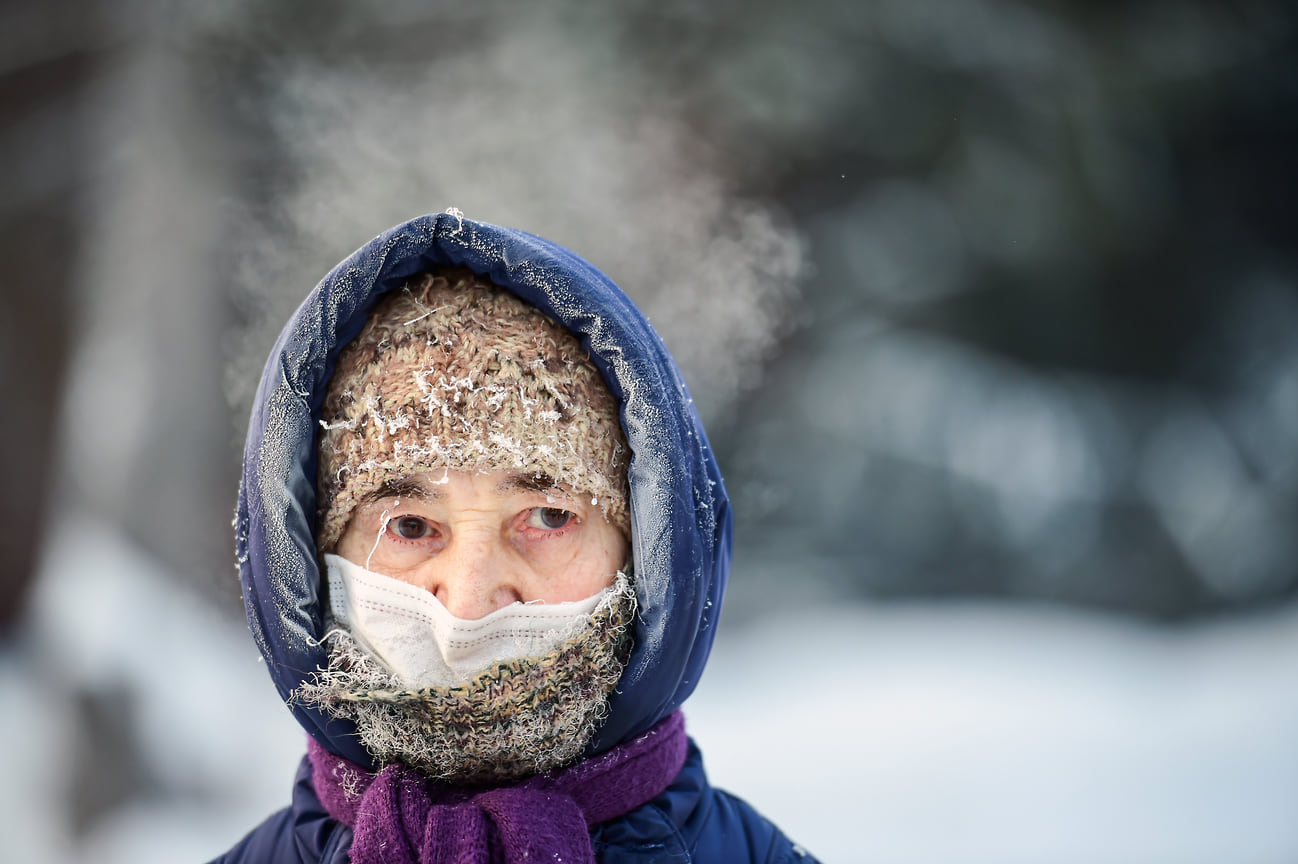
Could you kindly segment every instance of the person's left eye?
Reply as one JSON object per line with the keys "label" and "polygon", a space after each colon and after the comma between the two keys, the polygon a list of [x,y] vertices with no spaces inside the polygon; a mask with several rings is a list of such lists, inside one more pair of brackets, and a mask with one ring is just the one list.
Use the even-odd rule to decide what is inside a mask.
{"label": "person's left eye", "polygon": [[568,526],[575,517],[572,512],[559,508],[540,507],[532,509],[525,523],[530,527],[550,531],[557,530]]}

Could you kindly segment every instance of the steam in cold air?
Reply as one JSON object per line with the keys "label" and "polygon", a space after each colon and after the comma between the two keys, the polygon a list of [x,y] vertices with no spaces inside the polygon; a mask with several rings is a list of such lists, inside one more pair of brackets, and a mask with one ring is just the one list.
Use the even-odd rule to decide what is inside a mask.
{"label": "steam in cold air", "polygon": [[454,206],[471,218],[529,230],[576,250],[611,276],[645,310],[679,362],[706,418],[723,415],[740,392],[756,383],[763,355],[780,334],[805,266],[802,242],[780,215],[762,204],[730,198],[677,121],[630,100],[633,71],[591,74],[570,43],[553,34],[513,31],[469,52],[443,53],[408,67],[342,68],[305,63],[284,70],[274,97],[277,142],[300,171],[276,191],[269,215],[250,218],[251,244],[238,280],[253,323],[241,333],[231,376],[231,395],[241,410],[251,398],[258,366],[277,330],[308,289],[336,262],[380,231],[405,219]]}

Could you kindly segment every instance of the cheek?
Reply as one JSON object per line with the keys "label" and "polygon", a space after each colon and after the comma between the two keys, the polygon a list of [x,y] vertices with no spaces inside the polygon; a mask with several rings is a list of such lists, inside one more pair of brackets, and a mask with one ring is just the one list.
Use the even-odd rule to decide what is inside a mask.
{"label": "cheek", "polygon": [[622,568],[627,564],[629,556],[629,543],[620,530],[605,522],[606,530],[605,538],[602,544],[606,562],[615,571]]}
{"label": "cheek", "polygon": [[628,546],[620,531],[604,522],[600,530],[591,538],[591,542],[582,552],[574,562],[573,575],[581,584],[573,588],[584,597],[595,593],[612,584],[615,574],[626,563]]}
{"label": "cheek", "polygon": [[373,543],[374,538],[370,536],[368,544],[361,536],[362,532],[356,529],[356,523],[354,519],[348,526],[332,551],[336,554],[354,563],[358,561],[363,565],[365,557]]}
{"label": "cheek", "polygon": [[626,562],[627,544],[620,531],[603,520],[599,523],[582,525],[580,530],[566,537],[523,543],[519,550],[529,576],[524,593],[530,599],[544,599],[550,602],[577,601],[588,598],[612,584],[616,573]]}
{"label": "cheek", "polygon": [[401,572],[417,565],[439,550],[436,537],[425,540],[402,541],[393,537],[387,529],[388,513],[368,513],[358,512],[344,531],[335,548],[334,553],[361,567],[388,575],[399,576]]}

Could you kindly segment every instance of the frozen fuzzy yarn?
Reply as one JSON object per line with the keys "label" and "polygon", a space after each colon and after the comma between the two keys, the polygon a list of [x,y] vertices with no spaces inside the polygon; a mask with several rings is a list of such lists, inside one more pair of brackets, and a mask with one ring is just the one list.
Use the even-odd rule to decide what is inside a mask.
{"label": "frozen fuzzy yarn", "polygon": [[360,334],[342,350],[322,407],[317,486],[319,496],[318,549],[331,552],[357,505],[388,482],[420,472],[450,470],[521,472],[597,502],[607,519],[629,535],[627,470],[629,453],[619,421],[618,404],[574,336],[539,310],[465,268],[421,274],[377,303]]}
{"label": "frozen fuzzy yarn", "polygon": [[489,784],[514,780],[563,767],[577,760],[607,713],[607,702],[621,676],[632,646],[630,628],[637,606],[631,579],[620,572],[612,590],[591,614],[584,627],[545,656],[501,661],[461,686],[406,689],[380,662],[366,653],[344,629],[334,629],[328,634],[329,666],[297,692],[304,704],[322,705],[331,715],[353,721],[363,746],[382,764],[400,762],[440,781],[464,784]]}

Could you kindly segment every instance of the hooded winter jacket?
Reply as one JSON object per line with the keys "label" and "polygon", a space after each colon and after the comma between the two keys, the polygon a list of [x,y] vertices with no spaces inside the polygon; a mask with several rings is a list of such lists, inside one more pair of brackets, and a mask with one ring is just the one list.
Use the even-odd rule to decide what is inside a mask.
{"label": "hooded winter jacket", "polygon": [[[630,449],[631,538],[639,612],[634,628],[634,648],[604,723],[586,750],[590,756],[631,740],[674,711],[695,689],[711,648],[730,562],[731,514],[721,475],[678,369],[647,320],[609,279],[575,254],[540,237],[447,214],[420,217],[379,235],[338,265],[313,291],[283,329],[265,368],[250,420],[235,524],[238,562],[250,628],[277,688],[300,723],[325,749],[365,767],[378,768],[354,735],[353,725],[290,697],[327,659],[315,534],[318,413],[340,349],[357,335],[377,299],[418,273],[437,267],[467,267],[539,308],[576,335],[621,405],[621,419]],[[592,828],[592,846],[602,862],[805,862],[814,860],[743,801],[709,785],[698,749],[692,743],[686,765],[667,791],[632,812]],[[310,765],[303,761],[288,807],[272,815],[218,862],[340,862],[348,860],[351,831],[328,815],[312,787]]]}

